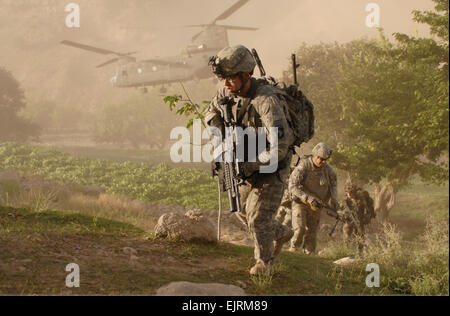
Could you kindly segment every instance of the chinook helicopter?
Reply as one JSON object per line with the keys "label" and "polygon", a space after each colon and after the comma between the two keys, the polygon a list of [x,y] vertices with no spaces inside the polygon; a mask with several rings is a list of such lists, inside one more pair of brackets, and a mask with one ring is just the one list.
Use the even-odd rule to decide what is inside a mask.
{"label": "chinook helicopter", "polygon": [[216,24],[216,22],[226,19],[251,0],[239,0],[233,5],[208,24],[190,25],[186,27],[199,27],[203,29],[191,38],[191,43],[184,48],[180,55],[143,60],[138,60],[132,56],[138,52],[121,53],[75,42],[66,40],[61,41],[61,44],[66,45],[104,55],[115,55],[116,57],[105,62],[96,67],[99,68],[118,62],[114,76],[110,79],[112,86],[121,88],[134,87],[140,89],[143,93],[147,93],[147,87],[161,85],[160,92],[165,94],[166,90],[164,85],[173,83],[211,78],[212,74],[208,66],[209,57],[216,54],[223,48],[229,46],[228,30],[254,31],[258,28]]}

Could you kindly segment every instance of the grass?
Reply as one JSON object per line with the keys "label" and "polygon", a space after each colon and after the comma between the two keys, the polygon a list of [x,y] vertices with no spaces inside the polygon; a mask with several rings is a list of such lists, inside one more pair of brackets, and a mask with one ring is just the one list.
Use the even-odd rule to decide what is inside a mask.
{"label": "grass", "polygon": [[[275,268],[276,274],[270,279],[258,283],[251,279],[248,272],[254,263],[252,247],[238,246],[225,243],[179,242],[150,238],[141,230],[130,225],[95,217],[58,211],[46,211],[37,213],[30,210],[5,207],[0,207],[0,238],[2,245],[0,252],[0,294],[154,294],[158,288],[172,281],[187,281],[201,283],[247,284],[246,290],[247,294],[334,294],[336,284],[334,280],[329,278],[329,273],[333,268],[329,260],[304,256],[299,254],[283,253]],[[80,265],[81,287],[69,289],[65,287],[65,266],[72,262]],[[363,289],[364,283],[343,285],[342,292],[353,294],[359,293]],[[123,247],[131,247],[137,250],[137,258],[132,258],[122,251]]]}
{"label": "grass", "polygon": [[[342,248],[342,243],[329,243],[329,251],[317,258],[297,253],[282,252],[275,266],[274,276],[250,277],[248,272],[254,263],[252,247],[238,246],[226,243],[215,243],[198,241],[189,243],[159,239],[132,225],[93,216],[64,211],[51,210],[39,212],[22,208],[0,207],[0,264],[0,294],[154,294],[158,288],[173,281],[187,281],[199,283],[221,283],[239,285],[246,284],[246,293],[257,295],[286,295],[309,294],[335,295],[354,294],[378,295],[399,294],[432,295],[448,295],[448,222],[430,218],[425,232],[413,243],[404,244],[400,233],[392,226],[386,226],[384,232],[367,249],[366,255],[355,264],[349,267],[334,266],[331,262],[356,250],[350,246]],[[82,285],[78,290],[65,288],[65,266],[73,262],[80,265]],[[364,283],[368,273],[364,268],[371,262],[379,263],[381,272],[381,288],[367,288]],[[121,250],[125,247],[133,247],[137,252],[137,257],[132,258]]]}
{"label": "grass", "polygon": [[[333,276],[339,283],[360,282],[367,274],[360,269],[370,263],[375,263],[379,265],[381,273],[380,288],[376,289],[365,288],[363,294],[396,294],[419,295],[449,295],[449,230],[448,219],[430,217],[427,221],[426,230],[412,242],[405,242],[400,231],[393,225],[385,225],[383,233],[378,235],[376,239],[365,248],[365,255],[358,262],[356,266],[344,268],[336,268]],[[356,250],[354,245],[346,247],[342,243],[329,243],[327,249],[320,256],[333,260],[354,254]]]}
{"label": "grass", "polygon": [[[239,285],[243,282],[247,284],[246,293],[251,294],[391,294],[448,295],[448,187],[427,186],[417,181],[397,194],[397,204],[391,212],[392,221],[397,227],[386,227],[367,249],[368,253],[358,264],[346,268],[334,266],[331,261],[356,254],[356,246],[338,241],[326,241],[322,246],[326,248],[321,257],[310,257],[300,254],[283,252],[275,268],[276,273],[273,277],[249,278],[248,271],[254,263],[252,247],[241,247],[228,244],[182,243],[154,238],[151,234],[157,219],[156,204],[147,205],[123,197],[104,194],[89,196],[81,192],[58,190],[51,187],[24,190],[17,181],[0,181],[0,204],[16,207],[0,207],[0,279],[5,281],[0,284],[0,294],[154,294],[157,288],[172,281],[213,282]],[[63,285],[66,273],[63,267],[71,262],[79,262],[82,272],[82,288],[69,290]],[[371,262],[380,264],[382,275],[381,288],[365,288],[366,264]],[[121,251],[124,246],[138,249],[138,259],[131,259]]]}
{"label": "grass", "polygon": [[144,231],[129,224],[119,222],[98,217],[94,217],[72,212],[65,212],[49,210],[37,212],[27,209],[20,209],[9,207],[0,207],[0,233],[5,234],[29,232],[30,233],[81,233],[104,234],[143,234]]}

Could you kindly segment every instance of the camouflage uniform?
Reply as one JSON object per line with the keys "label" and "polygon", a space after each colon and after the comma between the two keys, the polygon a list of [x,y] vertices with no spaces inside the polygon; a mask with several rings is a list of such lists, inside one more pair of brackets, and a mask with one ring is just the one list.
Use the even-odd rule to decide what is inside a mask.
{"label": "camouflage uniform", "polygon": [[292,227],[292,197],[289,191],[289,177],[294,169],[298,164],[300,160],[299,154],[295,153],[292,158],[290,166],[290,170],[289,175],[285,180],[284,178],[285,185],[285,189],[280,207],[279,208],[276,215],[276,219],[280,222],[289,227]]}
{"label": "camouflage uniform", "polygon": [[275,218],[284,225],[289,226],[289,228],[292,224],[292,203],[289,192],[288,188],[285,185],[285,190],[282,199],[281,205],[278,210]]}
{"label": "camouflage uniform", "polygon": [[[294,235],[291,241],[291,250],[295,250],[300,247],[308,254],[314,254],[316,249],[317,235],[321,214],[320,210],[314,210],[311,206],[312,200],[317,199],[326,204],[331,199],[330,207],[336,208],[338,204],[337,197],[337,178],[336,174],[331,166],[327,164],[317,168],[312,161],[313,156],[309,156],[302,159],[299,164],[292,173],[289,180],[289,190],[293,197],[292,208],[292,225],[294,229]],[[327,160],[331,155],[331,151],[327,157],[322,157]]]}
{"label": "camouflage uniform", "polygon": [[[279,206],[283,195],[284,187],[281,179],[288,177],[290,159],[292,155],[290,148],[294,140],[294,135],[287,122],[283,109],[288,104],[276,95],[276,88],[255,79],[251,78],[250,89],[244,98],[230,93],[225,87],[220,89],[212,101],[205,115],[205,120],[208,125],[222,128],[223,120],[221,114],[224,110],[219,101],[227,97],[231,99],[236,103],[232,106],[233,119],[235,123],[245,129],[250,126],[255,128],[266,127],[267,139],[269,145],[273,143],[269,131],[270,127],[278,127],[278,170],[274,173],[269,174],[259,173],[260,162],[244,162],[243,167],[246,179],[245,185],[240,186],[240,192],[242,207],[242,212],[237,214],[240,220],[246,224],[254,240],[255,245],[254,256],[258,263],[271,264],[274,258],[274,241],[281,240],[289,234],[289,240],[292,235],[292,231],[274,219],[275,213]],[[220,60],[233,53],[236,49],[240,52],[247,48],[240,46],[225,49],[216,56],[216,60]],[[229,73],[233,73],[232,69],[223,68]],[[248,57],[244,51],[243,57]],[[245,72],[253,73],[253,70]],[[251,62],[249,57],[247,62]]]}
{"label": "camouflage uniform", "polygon": [[370,223],[371,219],[375,217],[375,214],[373,205],[373,201],[370,197],[368,192],[354,185],[350,184],[346,184],[345,191],[351,193],[352,197],[347,196],[345,202],[350,211],[354,213],[356,217],[359,222],[359,227],[356,227],[355,223],[349,220],[345,220],[343,227],[343,234],[344,240],[348,241],[353,238],[356,238],[358,241],[358,247],[360,254],[363,250],[364,244],[365,230],[365,226]]}

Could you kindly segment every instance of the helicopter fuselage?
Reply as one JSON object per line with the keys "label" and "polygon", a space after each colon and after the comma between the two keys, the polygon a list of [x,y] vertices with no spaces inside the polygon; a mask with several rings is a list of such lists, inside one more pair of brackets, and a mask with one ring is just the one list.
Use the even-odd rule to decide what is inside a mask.
{"label": "helicopter fuselage", "polygon": [[207,65],[208,64],[209,54],[195,54],[182,58],[177,57],[160,60],[156,59],[149,61],[126,62],[118,66],[114,75],[111,79],[111,84],[115,87],[139,87],[161,85],[168,83],[192,80],[198,80],[212,77],[212,74]]}

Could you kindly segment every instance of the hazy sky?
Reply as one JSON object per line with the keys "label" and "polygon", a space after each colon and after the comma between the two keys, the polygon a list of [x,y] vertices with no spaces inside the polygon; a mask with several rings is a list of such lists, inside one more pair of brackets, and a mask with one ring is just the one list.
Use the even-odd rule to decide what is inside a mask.
{"label": "hazy sky", "polygon": [[[102,56],[60,45],[60,40],[67,39],[122,52],[138,50],[137,59],[176,55],[189,43],[191,38],[199,29],[182,27],[191,24],[209,23],[236,2],[235,0],[26,0],[0,0],[0,39],[2,47],[0,54],[0,66],[10,69],[29,94],[38,93],[64,103],[83,102],[92,106],[100,101],[106,102],[130,95],[134,90],[124,91],[110,86],[109,79],[114,74],[114,65],[95,70],[95,66],[107,60],[109,56]],[[366,26],[366,5],[372,1],[362,0],[252,0],[220,24],[256,27],[260,29],[253,32],[229,31],[230,45],[241,44],[258,50],[268,73],[276,77],[288,66],[288,57],[302,42],[313,43],[338,41],[344,42],[365,36],[376,36],[378,30]],[[412,22],[412,10],[433,10],[432,0],[379,0],[374,2],[380,6],[380,23],[388,35],[397,32],[412,34],[417,30],[420,35],[428,35],[427,29]],[[79,3],[81,10],[81,29],[70,29],[65,26],[65,6],[70,2]]]}

